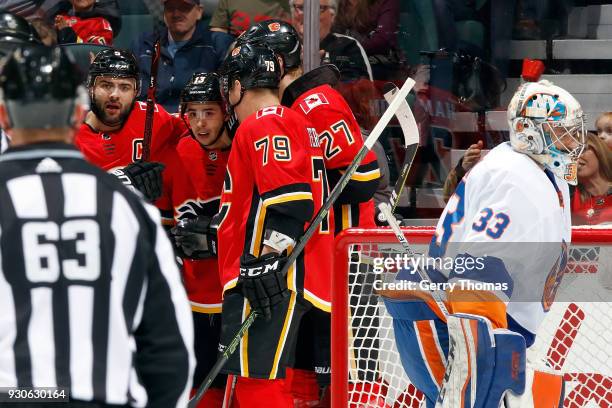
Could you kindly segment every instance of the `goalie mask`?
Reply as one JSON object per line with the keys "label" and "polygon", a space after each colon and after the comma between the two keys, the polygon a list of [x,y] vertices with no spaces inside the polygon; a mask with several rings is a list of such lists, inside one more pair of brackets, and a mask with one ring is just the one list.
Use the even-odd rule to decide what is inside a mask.
{"label": "goalie mask", "polygon": [[507,114],[510,133],[510,143],[515,150],[528,155],[554,173],[574,186],[577,182],[577,160],[584,148],[585,134],[584,114],[579,103],[570,93],[548,81],[543,80],[538,82],[531,82],[521,85],[513,97],[508,107]]}

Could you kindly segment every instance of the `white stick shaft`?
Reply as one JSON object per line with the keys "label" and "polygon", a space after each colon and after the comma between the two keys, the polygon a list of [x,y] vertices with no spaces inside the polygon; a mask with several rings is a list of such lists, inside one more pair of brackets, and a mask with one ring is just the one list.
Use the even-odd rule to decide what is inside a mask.
{"label": "white stick shaft", "polygon": [[[385,217],[388,224],[389,225],[404,249],[411,257],[414,257],[415,255],[409,243],[403,233],[397,221],[391,211],[389,204],[385,202],[380,202],[379,207],[380,211]],[[445,316],[448,316],[449,314],[439,290],[433,290],[431,294],[438,307]],[[430,282],[430,279],[424,270],[419,266],[414,267],[420,278],[424,281]]]}

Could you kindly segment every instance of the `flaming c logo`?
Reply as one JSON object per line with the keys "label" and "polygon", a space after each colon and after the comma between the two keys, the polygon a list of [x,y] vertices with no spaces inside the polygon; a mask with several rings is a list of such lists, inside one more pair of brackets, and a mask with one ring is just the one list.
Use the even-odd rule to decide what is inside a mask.
{"label": "flaming c logo", "polygon": [[273,32],[279,31],[281,27],[279,23],[277,22],[273,22],[275,23],[270,23],[268,26],[269,30]]}

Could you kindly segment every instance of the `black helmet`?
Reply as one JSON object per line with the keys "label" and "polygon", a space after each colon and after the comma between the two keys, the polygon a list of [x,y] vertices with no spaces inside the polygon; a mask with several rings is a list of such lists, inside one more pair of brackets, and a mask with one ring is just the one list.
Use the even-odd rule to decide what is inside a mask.
{"label": "black helmet", "polygon": [[91,87],[95,84],[95,79],[99,76],[108,76],[120,78],[132,78],[136,79],[137,93],[140,88],[139,73],[138,65],[134,56],[130,51],[119,49],[108,48],[97,53],[93,61],[90,65],[87,86]]}
{"label": "black helmet", "polygon": [[267,46],[282,57],[286,68],[290,69],[301,66],[301,43],[297,32],[292,25],[284,21],[276,19],[270,19],[258,23],[252,26],[237,39],[237,45],[242,45],[247,43],[259,46]]}
{"label": "black helmet", "polygon": [[278,88],[281,77],[280,67],[279,62],[275,54],[271,49],[248,44],[235,46],[226,58],[219,71],[221,77],[222,89],[222,96],[227,100],[231,86],[234,80],[240,80],[243,90],[258,88],[269,88],[274,89]]}
{"label": "black helmet", "polygon": [[12,127],[17,128],[58,128],[70,126],[75,104],[80,93],[81,75],[71,55],[59,47],[48,47],[41,45],[31,45],[17,48],[7,58],[0,72],[0,87]]}
{"label": "black helmet", "polygon": [[0,55],[7,55],[15,48],[20,45],[29,43],[34,44],[42,44],[39,36],[37,32],[31,24],[27,20],[20,16],[6,11],[0,11]]}
{"label": "black helmet", "polygon": [[180,96],[180,108],[182,115],[184,112],[187,104],[191,102],[201,103],[202,102],[222,102],[219,85],[219,76],[215,73],[195,73],[183,89]]}

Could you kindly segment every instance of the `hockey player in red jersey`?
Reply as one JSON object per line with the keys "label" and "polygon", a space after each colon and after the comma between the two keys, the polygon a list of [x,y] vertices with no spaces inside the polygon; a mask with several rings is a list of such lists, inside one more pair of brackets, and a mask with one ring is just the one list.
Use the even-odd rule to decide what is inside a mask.
{"label": "hockey player in red jersey", "polygon": [[[138,68],[132,53],[122,50],[107,49],[99,52],[90,66],[88,78],[88,87],[91,103],[91,110],[76,136],[75,143],[89,161],[110,172],[112,171],[126,183],[131,183],[156,205],[160,209],[164,225],[169,226],[173,225],[175,220],[185,216],[195,216],[196,200],[195,190],[188,178],[184,176],[185,171],[176,151],[176,146],[180,137],[185,132],[185,125],[180,119],[169,114],[159,105],[155,105],[151,146],[151,163],[141,162],[146,107],[146,103],[134,102],[139,89]],[[163,167],[163,175],[160,182],[159,173]]]}
{"label": "hockey player in red jersey", "polygon": [[[171,231],[179,253],[183,258],[183,278],[193,313],[195,336],[195,352],[197,363],[194,378],[194,388],[201,383],[216,361],[221,325],[222,288],[219,276],[216,250],[208,243],[206,234],[212,217],[218,213],[221,195],[231,143],[227,125],[227,116],[223,106],[219,86],[219,76],[213,73],[195,73],[183,90],[180,99],[180,115],[189,128],[189,136],[181,138],[177,150],[189,177],[196,188],[201,209],[198,218],[181,221]],[[207,408],[221,408],[223,401],[223,390],[226,380],[226,375],[218,375],[197,406]]]}
{"label": "hockey player in red jersey", "polygon": [[[337,183],[363,144],[360,128],[349,106],[340,93],[330,86],[338,81],[339,73],[334,65],[325,65],[302,76],[301,45],[298,34],[290,24],[280,20],[267,20],[254,25],[238,39],[237,44],[266,45],[281,56],[284,66],[284,74],[280,83],[282,103],[306,118],[315,129],[320,143],[331,188]],[[321,398],[320,406],[327,406],[329,396],[331,352],[330,314],[321,310],[313,309],[305,315],[300,330],[306,334],[298,339],[298,347],[301,351],[292,370],[292,391],[296,404],[313,404]],[[333,206],[336,234],[349,227],[375,228],[373,195],[378,188],[380,173],[375,153],[370,151]],[[314,261],[320,263],[320,258]],[[326,283],[331,286],[331,280]],[[314,380],[315,372],[317,385]]]}
{"label": "hockey player in red jersey", "polygon": [[[339,79],[339,72],[334,65],[324,65],[303,75],[301,55],[302,49],[298,33],[290,24],[280,20],[267,20],[254,25],[237,40],[237,44],[248,43],[267,46],[282,57],[284,73],[279,87],[282,105],[287,106],[306,117],[317,132],[322,149],[331,189],[336,184],[363,144],[360,128],[349,106],[340,93],[332,87]],[[336,224],[335,233],[351,227],[375,228],[373,196],[378,187],[380,173],[374,152],[370,151],[363,160],[360,166],[334,205],[334,212]]]}
{"label": "hockey player in red jersey", "polygon": [[[224,290],[221,344],[227,344],[251,309],[257,310],[260,314],[225,367],[226,372],[239,375],[236,386],[236,396],[241,408],[254,407],[293,407],[293,400],[284,378],[286,365],[294,359],[298,328],[304,312],[313,306],[329,309],[330,301],[328,268],[323,265],[331,255],[333,219],[324,222],[286,276],[280,275],[286,256],[303,233],[306,223],[320,207],[327,192],[327,182],[322,155],[316,135],[302,116],[279,104],[278,87],[281,75],[279,61],[271,49],[251,46],[247,44],[232,49],[221,69],[222,95],[228,107],[235,112],[240,125],[233,140],[221,202],[222,219],[218,229],[219,259]],[[317,254],[319,262],[304,268],[309,253]]]}

